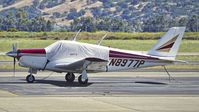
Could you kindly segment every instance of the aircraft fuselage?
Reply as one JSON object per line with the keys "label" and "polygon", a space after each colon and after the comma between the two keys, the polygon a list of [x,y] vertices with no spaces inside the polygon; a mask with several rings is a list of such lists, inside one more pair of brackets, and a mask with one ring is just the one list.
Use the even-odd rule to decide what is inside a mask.
{"label": "aircraft fuselage", "polygon": [[[124,70],[141,68],[144,67],[157,66],[161,65],[170,64],[171,62],[159,59],[158,57],[151,56],[143,53],[132,51],[116,49],[108,47],[101,46],[89,44],[74,42],[79,44],[72,44],[75,45],[87,46],[92,47],[97,50],[97,49],[104,50],[108,56],[108,61],[106,62],[92,62],[92,63],[88,65],[87,70],[89,72],[108,72]],[[47,55],[51,53],[46,51],[48,49],[19,49],[18,52],[19,65],[23,67],[34,68],[40,70],[48,70],[58,72],[81,72],[81,69],[72,70],[68,69],[63,69],[57,68],[53,65],[55,65],[62,62],[59,60],[48,61]],[[77,57],[79,56],[78,52],[74,51],[70,52],[67,53],[70,55],[67,55],[66,59],[72,57]],[[90,57],[94,57],[92,55],[92,53]]]}

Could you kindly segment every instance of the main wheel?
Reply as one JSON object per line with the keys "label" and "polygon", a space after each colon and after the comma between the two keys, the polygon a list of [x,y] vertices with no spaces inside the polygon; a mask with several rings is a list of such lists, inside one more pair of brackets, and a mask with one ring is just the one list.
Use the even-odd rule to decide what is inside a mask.
{"label": "main wheel", "polygon": [[35,81],[35,77],[34,76],[30,74],[30,76],[29,74],[26,78],[26,81],[29,83],[33,83]]}
{"label": "main wheel", "polygon": [[72,73],[67,73],[65,76],[65,80],[68,82],[73,82],[75,79],[75,75]]}
{"label": "main wheel", "polygon": [[78,78],[78,82],[81,84],[87,84],[88,83],[88,79],[84,80],[82,80],[82,76],[81,74]]}

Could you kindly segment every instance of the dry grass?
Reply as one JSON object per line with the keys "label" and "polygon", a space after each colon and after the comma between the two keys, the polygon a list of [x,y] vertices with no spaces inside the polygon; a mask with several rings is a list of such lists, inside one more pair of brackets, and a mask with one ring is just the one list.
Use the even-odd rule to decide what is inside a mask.
{"label": "dry grass", "polygon": [[0,11],[5,10],[12,8],[20,8],[26,6],[28,6],[32,5],[33,0],[21,0],[9,6],[2,8],[0,8]]}

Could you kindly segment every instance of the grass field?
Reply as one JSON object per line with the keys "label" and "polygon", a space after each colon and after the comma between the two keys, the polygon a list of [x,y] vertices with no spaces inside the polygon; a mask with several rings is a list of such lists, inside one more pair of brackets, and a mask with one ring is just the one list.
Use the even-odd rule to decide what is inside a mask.
{"label": "grass field", "polygon": [[[114,39],[115,40],[127,40],[131,39],[146,40],[152,40],[160,38],[165,32],[154,32],[156,33],[150,32],[136,32],[132,33],[120,32],[106,32],[100,31],[102,32],[92,32],[94,33],[86,32],[81,32],[78,37],[82,37],[79,39],[87,40],[91,39],[93,40],[97,40],[107,33],[108,34],[106,38],[110,40]],[[7,32],[3,31],[5,32],[0,32],[0,38],[28,38],[45,39],[55,39],[53,40],[62,39],[69,39],[75,35],[75,32]],[[199,32],[185,32],[185,34],[183,38],[189,40],[199,40]]]}
{"label": "grass field", "polygon": [[[27,32],[0,32],[0,52],[7,52],[11,50],[13,42],[18,44],[18,48],[43,48],[49,45],[58,40],[63,39],[67,39],[73,36],[75,34],[71,32],[45,32],[47,33],[41,32],[31,32],[33,33]],[[139,51],[146,51],[150,49],[157,41],[157,37],[158,39],[162,34],[163,36],[163,32],[155,33],[124,33],[120,32],[116,33],[110,33],[109,31],[107,39],[102,42],[102,45],[107,46],[109,46],[115,48],[132,50]],[[195,33],[189,32],[190,33],[186,33],[184,39],[181,44],[179,52],[199,52],[199,32]],[[79,37],[81,37],[80,41],[82,42],[95,44],[99,38],[100,38],[106,33],[104,32],[100,32],[92,33],[82,32],[84,33],[80,33]],[[173,69],[199,69],[199,65],[189,65],[186,64],[182,65],[174,65],[168,66],[168,68]],[[199,56],[177,56],[177,59],[188,61],[199,61]],[[0,69],[11,69],[13,66],[9,64],[9,65],[0,64]],[[0,60],[13,60],[12,58],[5,56],[0,55]],[[22,69],[21,67],[17,66],[17,69]],[[159,67],[154,67],[157,68],[161,68]]]}
{"label": "grass field", "polygon": [[[29,39],[12,39],[10,38],[6,39],[0,39],[0,52],[5,52],[10,51],[13,43],[17,43],[18,44],[18,48],[43,48],[47,46],[56,41],[57,40],[47,40]],[[158,40],[104,40],[101,45],[108,46],[115,48],[126,49],[131,50],[146,51],[150,49],[157,41]],[[179,52],[199,52],[199,41],[195,40],[183,40],[181,45],[180,48]],[[82,42],[95,44],[98,41],[94,40],[79,40]]]}
{"label": "grass field", "polygon": [[[142,51],[146,51],[152,47],[152,45],[156,43],[158,41],[156,40],[104,40],[102,44],[102,45],[109,46],[116,48],[125,49]],[[57,40],[47,40],[29,39],[1,39],[0,42],[0,52],[6,52],[11,50],[11,47],[12,43],[16,43],[18,44],[18,48],[42,48],[47,46],[52,43],[56,41]],[[180,48],[180,52],[199,52],[199,41],[195,40],[183,40],[183,41]],[[181,64],[183,65],[169,65],[168,68],[171,69],[199,69],[199,65]],[[177,59],[187,61],[199,61],[199,56],[191,56],[187,55],[189,56],[177,56]],[[13,66],[9,64],[6,64],[2,65],[1,63],[0,68],[0,69],[4,70],[13,68]],[[81,42],[96,44],[96,40],[81,40]],[[1,60],[9,60],[9,61],[13,60],[13,59],[7,56],[2,56],[1,54],[0,59]],[[19,69],[23,69],[25,68],[19,67],[17,64],[16,68]],[[161,69],[161,67],[153,67],[156,69]]]}

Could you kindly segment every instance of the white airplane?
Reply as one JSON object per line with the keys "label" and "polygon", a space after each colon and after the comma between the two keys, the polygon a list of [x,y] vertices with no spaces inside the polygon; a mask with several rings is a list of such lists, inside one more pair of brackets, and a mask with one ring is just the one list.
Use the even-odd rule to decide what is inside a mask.
{"label": "white airplane", "polygon": [[[28,67],[30,74],[26,77],[27,83],[32,83],[36,80],[33,74],[36,74],[38,70],[47,70],[62,73],[62,72],[66,73],[65,78],[67,82],[72,82],[76,79],[74,73],[80,73],[77,81],[81,84],[88,84],[88,77],[87,72],[109,72],[147,67],[158,66],[164,66],[169,64],[173,64],[176,62],[182,62],[179,60],[175,60],[177,52],[179,48],[185,29],[185,27],[174,27],[169,29],[169,31],[163,36],[161,38],[147,53],[142,53],[134,51],[124,50],[97,45],[90,44],[73,41],[65,41],[67,40],[58,41],[45,48],[39,49],[16,49],[16,46],[13,46],[13,50],[5,54],[14,58],[14,67],[16,62],[16,58],[19,62],[19,66],[24,67]],[[75,39],[76,41],[76,36]],[[15,71],[15,66],[14,69]]]}

